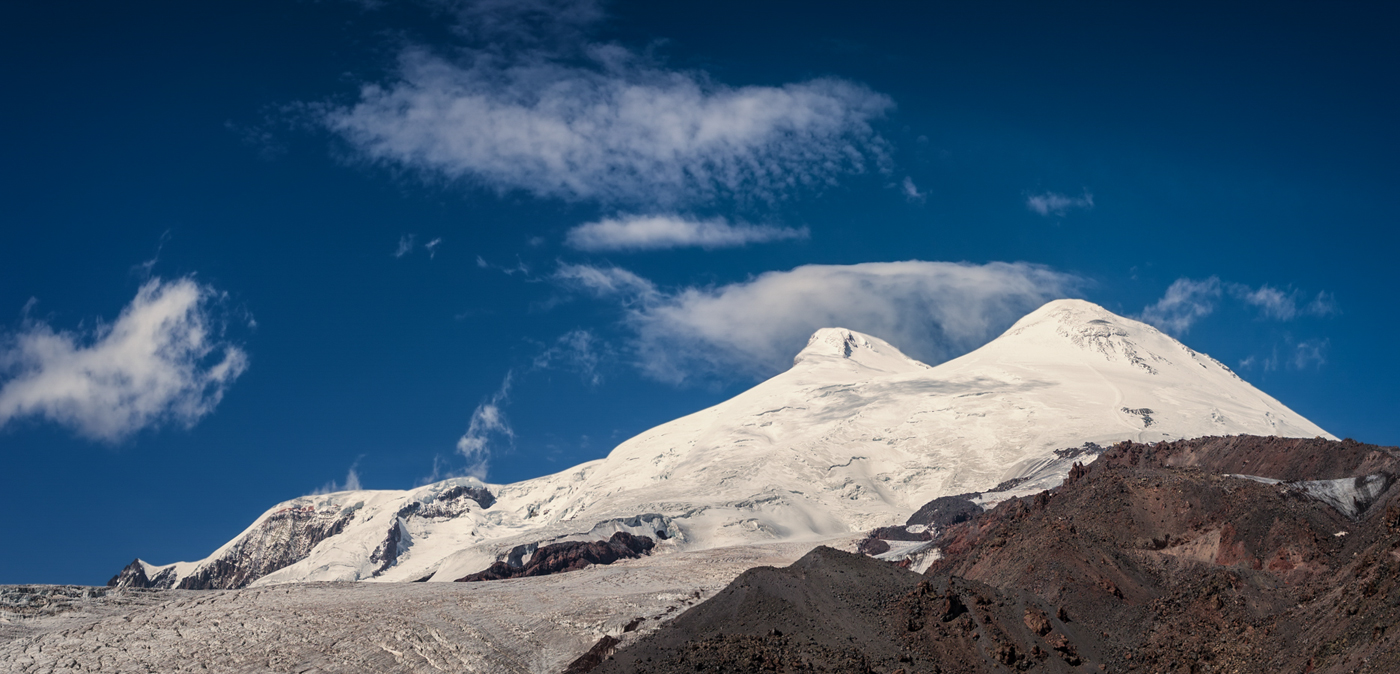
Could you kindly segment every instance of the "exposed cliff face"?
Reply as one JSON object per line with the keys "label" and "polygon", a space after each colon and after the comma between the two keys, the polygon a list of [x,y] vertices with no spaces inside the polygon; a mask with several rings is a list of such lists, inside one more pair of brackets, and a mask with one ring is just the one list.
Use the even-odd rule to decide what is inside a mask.
{"label": "exposed cliff face", "polygon": [[319,543],[340,533],[354,516],[353,511],[327,512],[308,507],[287,509],[273,513],[262,520],[260,525],[230,546],[224,552],[193,573],[181,579],[176,587],[180,589],[230,589],[244,587],[254,580],[306,558]]}
{"label": "exposed cliff face", "polygon": [[528,563],[514,564],[507,562],[495,562],[488,569],[457,579],[457,582],[472,582],[547,575],[578,570],[594,564],[610,564],[622,559],[634,559],[650,552],[655,544],[651,538],[644,536],[635,536],[623,531],[617,531],[608,541],[570,541],[548,545],[535,549]]}
{"label": "exposed cliff face", "polygon": [[169,568],[159,570],[151,578],[146,573],[147,565],[138,558],[125,567],[115,576],[106,583],[107,587],[120,588],[140,588],[167,589],[173,586],[175,581],[174,570]]}

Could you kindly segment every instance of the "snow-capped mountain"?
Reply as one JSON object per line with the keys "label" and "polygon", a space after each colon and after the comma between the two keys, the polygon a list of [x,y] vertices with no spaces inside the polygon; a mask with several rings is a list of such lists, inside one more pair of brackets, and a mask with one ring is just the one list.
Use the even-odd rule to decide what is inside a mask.
{"label": "snow-capped mountain", "polygon": [[879,338],[840,328],[820,329],[794,360],[794,367],[723,403],[651,429],[619,445],[609,456],[559,473],[513,484],[493,485],[458,478],[406,491],[350,491],[293,499],[271,509],[233,540],[202,561],[156,566],[138,560],[121,573],[119,583],[165,587],[232,587],[315,580],[452,581],[502,560],[519,565],[538,546],[565,540],[603,540],[619,530],[656,539],[656,553],[778,540],[813,541],[901,522],[922,504],[943,495],[1004,489],[982,497],[984,502],[1058,485],[1084,443],[1141,442],[1229,434],[1332,436],[1232,373],[1227,367],[1148,326],[1079,300],[1059,300],[1030,313],[992,343],[934,368],[912,359]]}

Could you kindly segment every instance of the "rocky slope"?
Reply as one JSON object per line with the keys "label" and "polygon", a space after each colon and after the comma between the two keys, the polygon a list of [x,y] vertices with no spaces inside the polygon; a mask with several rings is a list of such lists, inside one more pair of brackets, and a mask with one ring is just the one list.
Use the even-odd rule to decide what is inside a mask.
{"label": "rocky slope", "polygon": [[114,586],[225,588],[318,580],[451,581],[500,563],[521,567],[535,550],[555,543],[605,541],[618,532],[657,540],[655,554],[775,541],[816,541],[905,522],[911,512],[938,497],[977,491],[979,506],[1059,484],[1083,446],[1240,433],[1302,437],[1331,436],[1212,360],[1146,325],[1082,301],[1062,300],[1040,307],[983,348],[933,368],[913,360],[878,338],[834,327],[816,332],[790,370],[714,407],[656,427],[618,446],[608,457],[556,474],[505,486],[456,479],[407,491],[356,491],[304,497],[279,504],[205,560],[156,566],[139,560],[113,579]]}
{"label": "rocky slope", "polygon": [[1001,672],[1030,669],[1045,672],[1096,671],[1098,652],[1072,643],[1093,643],[1092,627],[1060,618],[1052,605],[1026,593],[1006,593],[981,583],[959,578],[926,579],[914,573],[865,556],[819,547],[788,568],[751,568],[714,597],[634,644],[611,654],[591,671],[598,674],[708,672],[735,673],[780,672],[882,673],[905,672]]}
{"label": "rocky slope", "polygon": [[[815,552],[787,569],[755,569],[663,629],[621,650],[595,672],[763,671],[974,672],[1043,671],[1239,672],[1400,672],[1400,486],[1394,485],[1400,451],[1348,441],[1224,437],[1148,445],[1122,442],[1089,466],[1077,466],[1059,489],[1012,500],[941,531],[934,540],[944,553],[923,576],[877,560],[830,551]],[[1341,483],[1345,489],[1318,490],[1317,482]]]}

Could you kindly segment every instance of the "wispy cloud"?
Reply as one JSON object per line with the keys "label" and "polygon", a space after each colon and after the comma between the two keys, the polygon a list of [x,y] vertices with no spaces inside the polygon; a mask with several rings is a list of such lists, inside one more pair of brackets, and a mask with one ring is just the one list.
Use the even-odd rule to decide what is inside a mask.
{"label": "wispy cloud", "polygon": [[1303,317],[1324,317],[1339,312],[1330,293],[1320,292],[1310,299],[1297,290],[1284,291],[1266,284],[1255,289],[1245,284],[1223,282],[1215,276],[1200,280],[1181,278],[1174,281],[1161,299],[1145,308],[1138,318],[1172,334],[1184,334],[1199,320],[1213,313],[1219,301],[1226,298],[1232,299],[1256,310],[1262,318],[1284,322]]}
{"label": "wispy cloud", "polygon": [[926,193],[920,191],[915,184],[911,177],[906,176],[901,183],[901,189],[907,200],[915,202],[922,202],[926,200]]}
{"label": "wispy cloud", "polygon": [[500,265],[489,262],[482,256],[478,255],[476,259],[477,268],[498,271],[509,276],[516,274],[520,274],[528,276],[530,272],[530,267],[517,257],[517,263],[513,266]]}
{"label": "wispy cloud", "polygon": [[[517,379],[517,370],[513,369],[506,374],[497,390],[483,400],[473,411],[466,432],[457,440],[456,449],[466,461],[466,465],[458,469],[448,469],[448,463],[441,457],[435,458],[432,473],[418,483],[425,484],[452,477],[472,477],[484,481],[489,471],[490,462],[497,449],[514,446],[516,434],[506,415],[506,410],[511,402],[511,391]],[[603,381],[602,362],[608,351],[592,331],[579,329],[567,332],[541,351],[519,375],[525,376],[544,370],[564,370],[579,375],[588,385],[597,386]]]}
{"label": "wispy cloud", "polygon": [[575,249],[595,252],[610,251],[634,251],[692,247],[711,249],[745,246],[749,244],[808,238],[809,232],[806,227],[798,229],[761,225],[731,224],[723,218],[701,220],[675,215],[629,215],[616,218],[609,218],[575,227],[567,233],[566,242]]}
{"label": "wispy cloud", "polygon": [[1178,335],[1185,334],[1195,322],[1213,312],[1217,301],[1221,295],[1221,283],[1218,277],[1212,277],[1200,281],[1184,278],[1178,279],[1171,284],[1162,298],[1155,303],[1145,308],[1139,316],[1140,319],[1167,332]]}
{"label": "wispy cloud", "polygon": [[415,244],[415,235],[411,234],[407,234],[400,237],[399,241],[393,254],[394,258],[401,258],[413,251]]}
{"label": "wispy cloud", "polygon": [[826,187],[839,177],[889,165],[887,144],[870,125],[893,107],[891,98],[846,80],[822,78],[776,86],[728,86],[702,72],[674,70],[617,45],[592,42],[587,37],[602,12],[594,2],[493,0],[452,4],[458,33],[468,45],[449,57],[417,45],[402,50],[393,80],[364,86],[353,105],[319,107],[319,121],[369,161],[418,170],[427,175],[470,182],[499,192],[521,191],[541,197],[637,204],[682,204],[725,196],[773,201],[796,189]]}
{"label": "wispy cloud", "polygon": [[1292,363],[1295,368],[1301,370],[1306,369],[1310,366],[1319,368],[1326,363],[1326,353],[1331,341],[1325,339],[1313,339],[1299,342],[1294,348]]}
{"label": "wispy cloud", "polygon": [[440,238],[435,238],[425,244],[424,245],[424,249],[429,253],[430,259],[434,258],[438,248],[442,243],[443,239],[439,237]]}
{"label": "wispy cloud", "polygon": [[618,302],[624,310],[623,325],[631,332],[634,354],[642,371],[649,377],[678,384],[697,378],[762,377],[784,370],[816,329],[838,325],[885,338],[914,357],[936,363],[980,345],[1032,309],[1050,299],[1071,294],[1084,282],[1077,277],[1027,263],[992,263],[984,265],[919,261],[846,265],[808,265],[788,271],[766,273],[747,281],[716,287],[686,287],[668,293],[624,268],[565,265],[555,277],[563,284]]}
{"label": "wispy cloud", "polygon": [[1282,367],[1298,370],[1319,369],[1327,363],[1327,355],[1330,345],[1330,340],[1325,338],[1311,339],[1295,342],[1291,336],[1285,335],[1281,344],[1276,343],[1267,355],[1254,354],[1240,360],[1239,367],[1244,370],[1257,368],[1267,373],[1278,370]]}
{"label": "wispy cloud", "polygon": [[1309,300],[1296,290],[1285,291],[1266,285],[1255,289],[1239,284],[1229,284],[1228,289],[1233,296],[1258,309],[1264,317],[1280,321],[1289,321],[1302,316],[1322,317],[1338,312],[1335,302],[1330,293],[1320,292]]}
{"label": "wispy cloud", "polygon": [[358,457],[349,468],[345,479],[342,483],[338,483],[333,480],[313,491],[311,495],[319,495],[343,491],[358,491],[363,489],[358,471],[358,466],[362,457]]}
{"label": "wispy cloud", "polygon": [[71,428],[82,436],[115,443],[142,429],[170,422],[189,427],[214,410],[229,386],[245,371],[249,361],[244,351],[223,339],[214,306],[224,295],[187,277],[168,282],[153,278],[141,286],[133,300],[112,324],[102,324],[87,333],[57,331],[46,323],[26,320],[21,330],[0,340],[0,426],[23,417],[40,417]]}
{"label": "wispy cloud", "polygon": [[1026,204],[1028,209],[1042,216],[1063,216],[1072,210],[1088,210],[1094,207],[1093,195],[1086,190],[1081,196],[1075,197],[1049,191],[1038,194],[1027,195]]}
{"label": "wispy cloud", "polygon": [[659,296],[658,288],[650,281],[620,267],[603,267],[581,264],[567,264],[562,264],[552,277],[555,281],[566,287],[585,291],[594,296],[616,298],[628,303],[635,302],[649,303]]}
{"label": "wispy cloud", "polygon": [[601,367],[603,355],[599,340],[592,331],[580,329],[571,331],[559,337],[554,344],[542,351],[532,362],[532,370],[544,370],[560,368],[575,372],[587,383],[594,386],[601,384],[603,379]]}
{"label": "wispy cloud", "polygon": [[468,461],[464,475],[485,480],[493,450],[493,442],[503,439],[507,444],[513,443],[515,434],[504,413],[504,406],[508,400],[514,372],[507,372],[498,390],[476,407],[470,419],[468,429],[458,441],[456,446],[458,451]]}

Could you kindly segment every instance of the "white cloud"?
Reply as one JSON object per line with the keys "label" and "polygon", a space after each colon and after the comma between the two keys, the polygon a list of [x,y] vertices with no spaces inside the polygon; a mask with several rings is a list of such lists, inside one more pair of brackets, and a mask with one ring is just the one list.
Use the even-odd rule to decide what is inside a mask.
{"label": "white cloud", "polygon": [[1213,277],[1198,281],[1183,277],[1175,281],[1160,300],[1144,309],[1139,318],[1168,332],[1179,335],[1186,333],[1195,322],[1213,313],[1217,300],[1227,296],[1257,310],[1262,317],[1285,322],[1304,316],[1323,317],[1338,312],[1331,294],[1321,292],[1311,301],[1301,301],[1299,291],[1283,291],[1265,284],[1256,289],[1243,284],[1222,282],[1218,277]]}
{"label": "white cloud", "polygon": [[190,427],[216,407],[228,387],[248,367],[246,352],[220,338],[211,305],[221,294],[188,278],[167,282],[154,278],[141,286],[136,296],[111,325],[102,324],[88,334],[56,331],[43,322],[27,322],[22,330],[0,342],[0,427],[15,419],[33,416],[71,427],[82,436],[114,443],[142,429],[172,422]]}
{"label": "white cloud", "polygon": [[1145,308],[1138,318],[1174,335],[1185,334],[1196,321],[1212,313],[1215,308],[1215,302],[1221,295],[1221,283],[1219,278],[1213,276],[1200,282],[1187,278],[1176,279],[1159,301]]}
{"label": "white cloud", "polygon": [[911,177],[906,176],[901,183],[901,188],[906,198],[910,201],[916,201],[921,202],[925,200],[927,195],[919,190],[913,181]]}
{"label": "white cloud", "polygon": [[558,338],[554,344],[537,355],[532,364],[532,370],[543,370],[559,367],[576,372],[587,384],[598,386],[603,380],[600,368],[602,358],[597,337],[590,330],[572,330]]}
{"label": "white cloud", "polygon": [[358,491],[363,488],[357,470],[360,459],[358,457],[348,470],[346,477],[343,483],[338,483],[333,480],[312,492],[312,495],[318,495],[332,493],[342,491]]}
{"label": "white cloud", "polygon": [[1292,365],[1299,370],[1305,369],[1311,365],[1319,369],[1326,361],[1326,352],[1330,342],[1325,339],[1304,340],[1296,345]]}
{"label": "white cloud", "polygon": [[1082,283],[1079,278],[1027,263],[980,264],[909,261],[847,265],[806,265],[789,271],[769,272],[743,282],[717,287],[688,287],[675,292],[662,292],[649,282],[623,269],[568,266],[556,278],[621,302],[625,310],[624,325],[631,331],[640,368],[651,378],[677,383],[699,377],[767,376],[786,369],[814,331],[823,327],[842,326],[884,338],[916,358],[935,363],[975,348],[1045,301],[1070,294]]}
{"label": "white cloud", "polygon": [[1234,294],[1245,302],[1258,308],[1266,316],[1277,320],[1286,321],[1293,319],[1298,313],[1296,304],[1292,297],[1277,289],[1265,285],[1253,291],[1246,286],[1236,286],[1232,288]]}
{"label": "white cloud", "polygon": [[504,414],[503,408],[508,399],[512,383],[513,373],[509,371],[504,378],[500,387],[496,392],[476,407],[470,419],[468,429],[457,442],[457,449],[469,462],[463,474],[483,480],[486,476],[492,452],[492,438],[504,438],[508,443],[513,442],[515,434]]}
{"label": "white cloud", "polygon": [[518,273],[529,276],[530,271],[530,267],[517,257],[517,264],[513,266],[498,265],[489,262],[479,255],[476,258],[476,264],[478,268],[498,271],[510,276]]}
{"label": "white cloud", "polygon": [[416,169],[427,175],[467,181],[499,192],[522,191],[538,196],[617,203],[678,204],[726,196],[775,200],[795,189],[830,185],[838,176],[889,166],[887,144],[870,126],[894,106],[890,98],[847,80],[824,78],[782,85],[736,87],[718,83],[702,72],[671,70],[616,45],[589,43],[584,38],[588,25],[601,15],[596,3],[491,1],[458,4],[458,32],[474,45],[451,59],[417,46],[402,51],[394,80],[362,87],[354,105],[321,107],[318,120],[369,161]]}
{"label": "white cloud", "polygon": [[660,293],[652,282],[624,269],[617,267],[599,267],[587,265],[562,264],[553,276],[554,280],[567,287],[585,291],[597,297],[614,297],[628,303],[635,301],[650,301]]}
{"label": "white cloud", "polygon": [[1324,291],[1320,291],[1313,300],[1308,303],[1303,311],[1311,316],[1324,317],[1340,312],[1337,306],[1334,298],[1331,294]]}
{"label": "white cloud", "polygon": [[442,238],[435,238],[425,244],[424,245],[425,250],[430,254],[430,259],[435,258],[435,254],[438,246],[442,243]]}
{"label": "white cloud", "polygon": [[566,240],[571,247],[587,251],[629,251],[692,247],[711,249],[743,246],[748,244],[808,238],[810,232],[805,228],[796,229],[760,225],[730,224],[723,218],[699,220],[673,215],[629,215],[616,218],[609,218],[575,227],[567,233]]}
{"label": "white cloud", "polygon": [[415,243],[415,235],[411,234],[401,236],[393,256],[396,258],[401,258],[409,253],[413,250]]}
{"label": "white cloud", "polygon": [[1321,292],[1310,301],[1303,299],[1300,292],[1295,290],[1285,292],[1267,285],[1254,289],[1241,284],[1230,284],[1231,294],[1248,304],[1257,308],[1264,317],[1280,321],[1290,321],[1302,316],[1323,317],[1337,312],[1334,300],[1330,294]]}
{"label": "white cloud", "polygon": [[1081,209],[1088,210],[1094,207],[1093,195],[1086,190],[1080,197],[1073,197],[1058,193],[1048,191],[1040,194],[1028,195],[1026,203],[1028,209],[1042,216],[1064,216],[1071,210]]}

